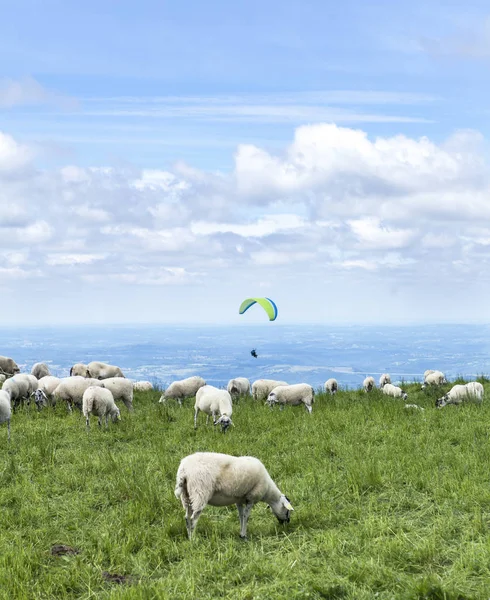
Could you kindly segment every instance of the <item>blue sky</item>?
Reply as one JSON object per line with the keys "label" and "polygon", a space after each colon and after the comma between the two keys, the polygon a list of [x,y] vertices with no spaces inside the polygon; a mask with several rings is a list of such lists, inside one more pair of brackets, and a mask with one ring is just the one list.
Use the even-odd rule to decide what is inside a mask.
{"label": "blue sky", "polygon": [[46,322],[69,322],[71,309],[95,305],[98,317],[80,316],[81,321],[237,320],[227,309],[244,295],[277,294],[288,322],[306,320],[301,307],[307,296],[319,321],[347,322],[488,320],[490,310],[482,298],[489,290],[486,247],[490,244],[488,168],[488,74],[490,66],[490,10],[484,2],[308,2],[124,2],[19,2],[4,4],[0,21],[0,204],[4,215],[0,220],[0,274],[3,297],[21,323],[29,312],[28,292],[36,294]]}

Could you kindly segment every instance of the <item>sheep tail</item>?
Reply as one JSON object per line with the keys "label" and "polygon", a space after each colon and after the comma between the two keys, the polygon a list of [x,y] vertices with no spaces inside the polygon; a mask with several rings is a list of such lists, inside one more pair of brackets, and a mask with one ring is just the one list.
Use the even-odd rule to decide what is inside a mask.
{"label": "sheep tail", "polygon": [[184,499],[188,498],[187,481],[187,480],[184,474],[179,472],[177,481],[176,486],[174,492],[176,497],[179,498],[182,496]]}
{"label": "sheep tail", "polygon": [[86,400],[83,407],[83,412],[84,416],[88,416],[92,411],[94,402],[94,398],[91,394]]}

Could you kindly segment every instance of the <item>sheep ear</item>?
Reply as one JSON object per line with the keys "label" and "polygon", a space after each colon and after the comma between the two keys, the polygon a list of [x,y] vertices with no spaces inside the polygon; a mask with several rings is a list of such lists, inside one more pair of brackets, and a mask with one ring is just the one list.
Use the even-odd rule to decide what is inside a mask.
{"label": "sheep ear", "polygon": [[283,503],[286,509],[292,511],[294,511],[294,509],[291,504],[289,500],[286,496],[283,496]]}

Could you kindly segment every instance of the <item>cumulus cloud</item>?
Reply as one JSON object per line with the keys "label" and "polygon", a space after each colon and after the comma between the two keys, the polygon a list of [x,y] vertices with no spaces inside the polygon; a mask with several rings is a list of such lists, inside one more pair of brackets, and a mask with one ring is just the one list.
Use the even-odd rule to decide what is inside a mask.
{"label": "cumulus cloud", "polygon": [[0,279],[72,282],[86,286],[133,289],[196,286],[205,289],[259,288],[287,280],[296,295],[306,280],[319,282],[319,290],[327,289],[331,279],[369,276],[387,284],[413,275],[424,281],[434,280],[433,272],[444,278],[483,276],[489,260],[485,254],[490,244],[490,186],[482,136],[475,132],[457,132],[443,143],[400,136],[370,138],[364,131],[321,124],[297,128],[291,144],[276,154],[252,145],[238,146],[232,173],[207,173],[181,163],[170,170],[120,169],[101,166],[89,168],[69,164],[57,169],[38,168],[35,154],[8,135],[0,134]]}

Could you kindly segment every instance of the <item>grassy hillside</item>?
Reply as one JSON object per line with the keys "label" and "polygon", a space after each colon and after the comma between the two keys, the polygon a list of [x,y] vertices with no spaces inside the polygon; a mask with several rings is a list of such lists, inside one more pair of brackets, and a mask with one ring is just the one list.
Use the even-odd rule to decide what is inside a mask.
{"label": "grassy hillside", "polygon": [[[0,598],[168,598],[231,599],[312,598],[442,598],[490,598],[490,402],[435,410],[436,391],[422,392],[419,385],[408,386],[409,400],[427,408],[423,413],[404,410],[404,402],[383,397],[377,390],[368,396],[360,391],[341,392],[334,398],[317,395],[312,416],[302,407],[272,410],[249,399],[235,407],[233,428],[225,435],[203,422],[195,433],[191,403],[179,410],[178,404],[158,405],[158,392],[136,394],[134,415],[122,408],[122,422],[99,432],[95,419],[88,435],[81,414],[67,414],[63,406],[38,412],[22,408],[12,419],[12,441],[8,446],[5,425],[0,428],[1,461],[0,466]],[[183,509],[173,493],[179,459],[199,449],[260,457],[282,491],[287,494],[295,508],[290,525],[281,526],[263,503],[253,508],[248,529],[249,541],[240,541],[237,508],[205,508],[192,543],[187,540]],[[67,544],[80,550],[76,556],[51,556],[53,544]],[[127,576],[124,583],[106,581],[103,572]]]}

